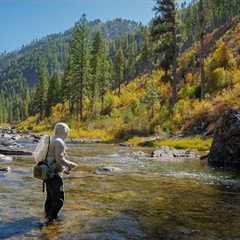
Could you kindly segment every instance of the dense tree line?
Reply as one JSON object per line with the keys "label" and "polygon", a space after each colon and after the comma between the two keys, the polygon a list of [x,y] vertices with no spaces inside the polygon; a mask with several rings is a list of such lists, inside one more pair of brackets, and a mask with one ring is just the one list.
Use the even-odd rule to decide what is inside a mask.
{"label": "dense tree line", "polygon": [[[204,97],[206,85],[205,81],[204,62],[205,53],[204,38],[206,33],[223,24],[230,22],[234,17],[239,15],[240,5],[238,0],[229,1],[225,0],[193,0],[189,2],[183,2],[180,7],[175,0],[156,0],[154,9],[155,15],[148,27],[136,23],[119,19],[105,24],[98,20],[91,22],[84,16],[78,21],[73,29],[61,35],[52,35],[38,42],[22,48],[19,53],[5,54],[0,54],[0,122],[18,122],[32,115],[39,114],[39,120],[51,115],[52,107],[59,103],[64,103],[68,105],[69,113],[77,119],[93,118],[104,113],[105,101],[105,95],[109,89],[114,91],[116,95],[121,95],[121,88],[135,77],[156,67],[162,68],[165,73],[162,80],[171,82],[172,92],[170,99],[170,108],[177,100],[177,85],[179,81],[179,71],[185,72],[182,66],[178,65],[178,55],[196,40],[200,40],[199,61],[201,72],[201,97]],[[112,37],[108,36],[111,31]]]}

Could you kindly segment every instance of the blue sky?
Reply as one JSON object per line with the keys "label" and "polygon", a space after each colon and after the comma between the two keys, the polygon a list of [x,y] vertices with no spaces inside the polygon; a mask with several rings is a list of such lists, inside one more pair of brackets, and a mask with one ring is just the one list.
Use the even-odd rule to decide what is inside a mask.
{"label": "blue sky", "polygon": [[19,48],[24,44],[31,42],[34,39],[40,38],[48,34],[62,32],[73,26],[83,13],[86,13],[90,20],[98,18],[105,20],[109,20],[118,17],[140,21],[146,24],[150,21],[153,15],[152,9],[153,7],[153,0],[0,0],[0,52],[7,51],[11,51]]}

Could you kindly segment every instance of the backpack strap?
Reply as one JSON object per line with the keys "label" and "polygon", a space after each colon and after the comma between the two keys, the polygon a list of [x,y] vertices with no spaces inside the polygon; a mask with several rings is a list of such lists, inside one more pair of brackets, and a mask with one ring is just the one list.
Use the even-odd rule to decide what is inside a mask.
{"label": "backpack strap", "polygon": [[47,182],[43,181],[42,184],[42,191],[44,194],[45,190],[45,183]]}
{"label": "backpack strap", "polygon": [[48,138],[48,146],[46,156],[44,162],[47,163],[48,154],[49,150],[50,142],[50,135]]}
{"label": "backpack strap", "polygon": [[[50,143],[50,135],[48,138],[48,146],[46,156],[43,162],[45,163],[43,164],[46,164],[49,168],[47,160],[48,156],[49,149]],[[44,194],[45,190],[45,187],[46,181],[43,181],[42,184],[42,191]]]}

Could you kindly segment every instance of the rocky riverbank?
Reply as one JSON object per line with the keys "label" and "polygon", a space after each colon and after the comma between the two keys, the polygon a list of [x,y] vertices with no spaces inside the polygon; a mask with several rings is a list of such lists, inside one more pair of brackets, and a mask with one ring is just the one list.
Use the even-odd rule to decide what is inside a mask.
{"label": "rocky riverbank", "polygon": [[39,136],[34,135],[27,132],[18,131],[14,128],[0,128],[0,161],[9,158],[5,156],[12,155],[16,156],[21,155],[31,155],[32,151],[26,146],[28,145],[33,145],[38,143],[41,137]]}
{"label": "rocky riverbank", "polygon": [[212,166],[228,168],[228,167],[236,169],[240,169],[240,110],[236,110],[232,109],[233,110],[226,111],[219,120],[214,134],[213,143],[208,156],[208,161]]}

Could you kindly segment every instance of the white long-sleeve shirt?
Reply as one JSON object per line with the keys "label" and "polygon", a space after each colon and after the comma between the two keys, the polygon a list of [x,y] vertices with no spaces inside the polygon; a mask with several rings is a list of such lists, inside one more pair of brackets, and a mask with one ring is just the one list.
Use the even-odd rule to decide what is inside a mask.
{"label": "white long-sleeve shirt", "polygon": [[48,151],[48,155],[47,159],[49,167],[53,170],[58,172],[62,172],[65,168],[68,171],[72,169],[74,167],[76,167],[76,164],[70,161],[65,158],[66,152],[65,154],[66,146],[64,142],[61,138],[55,137],[53,137],[50,142],[49,148]]}
{"label": "white long-sleeve shirt", "polygon": [[64,123],[57,123],[55,127],[55,134],[50,140],[49,149],[48,147],[47,161],[49,166],[53,172],[63,172],[61,171],[65,170],[68,172],[73,168],[77,166],[77,164],[70,161],[65,158],[65,156],[66,146],[64,140],[66,137],[69,130],[68,126]]}

